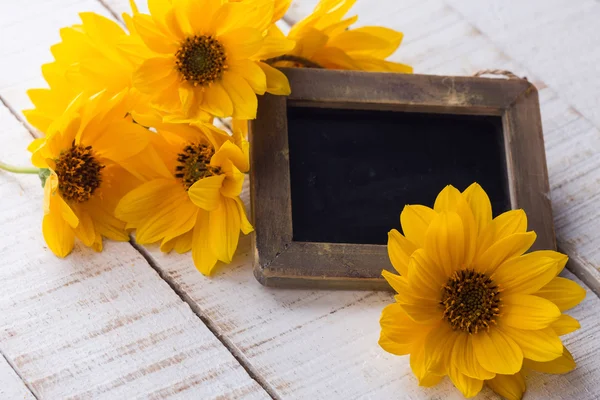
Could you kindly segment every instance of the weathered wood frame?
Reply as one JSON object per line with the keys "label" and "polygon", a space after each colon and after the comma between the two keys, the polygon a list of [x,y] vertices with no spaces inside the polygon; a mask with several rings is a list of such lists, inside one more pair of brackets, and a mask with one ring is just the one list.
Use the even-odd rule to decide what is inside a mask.
{"label": "weathered wood frame", "polygon": [[526,80],[374,73],[309,69],[284,69],[292,88],[290,97],[267,95],[260,98],[257,119],[250,123],[251,157],[251,188],[252,214],[256,231],[253,239],[255,276],[265,286],[355,289],[387,289],[388,285],[381,277],[382,268],[391,268],[385,245],[293,242],[289,154],[287,128],[287,106],[386,110],[410,112],[501,116],[502,120],[511,207],[524,209],[528,216],[528,227],[537,233],[536,249],[556,249],[555,238],[538,95],[536,88]]}

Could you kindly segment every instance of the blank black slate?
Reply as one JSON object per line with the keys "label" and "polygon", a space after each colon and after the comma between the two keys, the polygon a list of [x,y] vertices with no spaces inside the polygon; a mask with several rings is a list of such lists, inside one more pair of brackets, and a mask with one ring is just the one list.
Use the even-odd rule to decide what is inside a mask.
{"label": "blank black slate", "polygon": [[501,117],[411,113],[401,112],[288,107],[288,132],[290,159],[293,232],[293,241],[362,244],[387,244],[387,231],[400,226],[399,216],[404,204],[421,204],[432,206],[436,196],[446,185],[451,184],[462,190],[475,181],[481,184],[491,198],[494,216],[511,209],[509,195]]}

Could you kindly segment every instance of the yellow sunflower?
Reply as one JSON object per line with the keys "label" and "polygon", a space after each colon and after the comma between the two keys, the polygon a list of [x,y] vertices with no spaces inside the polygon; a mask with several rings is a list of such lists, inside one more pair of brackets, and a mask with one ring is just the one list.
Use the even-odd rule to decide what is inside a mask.
{"label": "yellow sunflower", "polygon": [[134,86],[151,97],[153,105],[166,112],[176,111],[181,112],[191,120],[204,118],[200,112],[206,112],[218,117],[255,118],[257,107],[257,94],[271,93],[278,94],[290,94],[288,79],[279,71],[260,61],[286,53],[294,46],[293,42],[284,38],[265,38],[267,30],[272,23],[274,12],[274,2],[265,0],[249,0],[233,3],[223,0],[185,0],[177,1],[149,0],[148,4],[151,15],[134,13],[133,20],[136,30],[152,53],[134,73]]}
{"label": "yellow sunflower", "polygon": [[295,56],[315,63],[319,66],[330,69],[355,70],[406,73],[412,73],[412,67],[404,64],[386,61],[399,47],[403,38],[402,33],[384,27],[370,26],[353,29],[348,28],[358,20],[357,16],[344,19],[345,15],[357,0],[321,0],[314,10],[312,14],[293,26],[287,37],[296,41],[296,47],[273,65],[301,67],[307,63],[294,61]]}
{"label": "yellow sunflower", "polygon": [[380,345],[387,351],[399,355],[410,354],[410,364],[421,385],[433,386],[446,374],[467,398],[476,395],[486,381],[492,389],[499,392],[510,383],[513,390],[522,384],[521,368],[560,372],[567,365],[574,365],[559,336],[579,329],[579,322],[561,312],[578,304],[585,296],[585,290],[573,281],[558,276],[567,262],[567,256],[554,251],[536,251],[524,254],[536,240],[536,233],[527,231],[527,218],[522,210],[509,211],[493,219],[489,198],[479,185],[474,184],[462,193],[450,185],[438,195],[433,209],[420,205],[406,206],[400,215],[404,236],[395,229],[389,233],[388,250],[391,262],[400,276],[384,271],[383,276],[397,292],[396,303],[386,307],[382,313]]}
{"label": "yellow sunflower", "polygon": [[205,275],[210,275],[218,260],[228,264],[232,259],[238,244],[240,229],[245,235],[254,229],[247,219],[243,203],[239,197],[245,177],[245,173],[249,168],[248,142],[238,135],[233,137],[211,125],[199,123],[196,127],[185,124],[167,124],[149,120],[142,121],[156,127],[159,133],[153,140],[153,144],[142,154],[136,167],[136,174],[146,182],[123,197],[116,208],[116,216],[127,222],[127,228],[136,228],[136,241],[141,244],[161,242],[161,251],[168,252],[174,249],[181,254],[192,250],[192,257],[197,268]]}
{"label": "yellow sunflower", "polygon": [[101,91],[115,94],[132,86],[132,74],[140,59],[147,51],[141,40],[134,35],[128,35],[117,23],[95,13],[88,12],[80,14],[81,24],[60,29],[61,41],[50,49],[56,61],[42,65],[42,73],[50,88],[31,89],[27,92],[35,108],[23,112],[30,123],[44,133],[50,124],[62,114],[74,98],[82,93],[88,97]]}
{"label": "yellow sunflower", "polygon": [[113,214],[118,201],[124,194],[138,184],[137,179],[119,164],[145,149],[153,134],[124,116],[136,98],[125,92],[113,97],[104,92],[91,98],[79,97],[68,107],[63,117],[50,124],[46,138],[36,140],[28,147],[32,153],[32,163],[37,167],[47,169],[47,178],[44,185],[44,203],[43,234],[49,248],[59,257],[66,257],[72,251],[75,236],[85,245],[101,251],[103,237],[120,241],[128,241],[124,222],[115,218]]}

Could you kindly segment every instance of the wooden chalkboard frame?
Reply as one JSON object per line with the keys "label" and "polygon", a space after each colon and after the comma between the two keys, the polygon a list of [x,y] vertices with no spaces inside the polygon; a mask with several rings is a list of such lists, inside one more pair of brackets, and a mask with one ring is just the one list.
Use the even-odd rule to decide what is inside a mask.
{"label": "wooden chalkboard frame", "polygon": [[343,109],[386,110],[424,113],[501,116],[502,121],[511,207],[524,209],[528,215],[529,229],[537,232],[536,249],[556,249],[555,238],[538,95],[536,88],[526,80],[381,73],[311,69],[283,69],[291,84],[292,93],[289,97],[266,95],[260,98],[257,119],[250,122],[251,160],[251,188],[252,214],[256,232],[252,239],[255,252],[254,271],[257,280],[266,286],[352,289],[389,289],[388,285],[381,277],[382,268],[391,268],[385,245],[293,242],[289,154],[287,128],[287,107],[318,107]]}

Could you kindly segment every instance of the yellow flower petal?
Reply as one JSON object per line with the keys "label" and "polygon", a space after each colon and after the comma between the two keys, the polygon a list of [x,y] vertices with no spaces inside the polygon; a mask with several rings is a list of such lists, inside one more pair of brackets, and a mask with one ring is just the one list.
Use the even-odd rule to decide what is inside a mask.
{"label": "yellow flower petal", "polygon": [[417,378],[420,386],[429,387],[437,385],[441,380],[443,376],[442,374],[435,374],[429,371],[426,364],[424,340],[413,344],[413,347],[410,354],[410,365],[413,372]]}
{"label": "yellow flower petal", "polygon": [[423,249],[417,249],[412,255],[410,259],[407,276],[412,290],[425,297],[436,299],[435,298],[439,297],[442,290],[448,279],[443,268],[435,264],[428,256],[427,252]]}
{"label": "yellow flower petal", "polygon": [[287,77],[280,71],[260,61],[258,64],[265,74],[266,78],[267,85],[266,92],[277,95],[288,95],[292,92]]}
{"label": "yellow flower petal", "polygon": [[244,154],[243,150],[230,141],[225,141],[214,155],[211,160],[211,165],[216,166],[223,166],[227,160],[232,161],[236,168],[243,172],[247,172],[249,169],[249,159],[248,154]]}
{"label": "yellow flower petal", "polygon": [[566,314],[562,314],[560,318],[553,322],[550,326],[555,332],[559,336],[565,335],[573,332],[581,327],[579,322],[574,318]]}
{"label": "yellow flower petal", "polygon": [[383,333],[386,337],[386,339],[400,345],[406,346],[422,340],[430,331],[431,325],[417,323],[408,316],[400,304],[395,303],[387,306],[383,309],[380,320],[380,325]]}
{"label": "yellow flower petal", "polygon": [[410,354],[412,347],[412,343],[399,343],[392,340],[382,331],[380,334],[380,337],[378,343],[382,349],[389,353],[400,356]]}
{"label": "yellow flower petal", "polygon": [[234,199],[237,205],[241,220],[241,229],[244,234],[248,234],[255,230],[254,229],[252,225],[249,221],[247,217],[247,214],[243,203],[239,197],[238,197]]}
{"label": "yellow flower petal", "polygon": [[539,330],[525,330],[513,328],[504,325],[501,330],[521,347],[524,357],[536,361],[551,361],[561,356],[563,352],[563,346],[559,337],[552,328],[547,328]]}
{"label": "yellow flower petal", "polygon": [[403,210],[400,217],[402,229],[406,238],[415,244],[420,247],[424,247],[426,232],[431,222],[437,214],[434,210],[428,207],[419,205],[406,205]]}
{"label": "yellow flower petal", "polygon": [[229,71],[243,77],[248,83],[250,85],[254,92],[261,95],[265,93],[267,86],[266,76],[262,69],[258,66],[256,62],[249,60],[238,60],[230,63],[229,67]]}
{"label": "yellow flower petal", "polygon": [[449,369],[449,376],[452,382],[461,392],[466,398],[471,398],[477,395],[481,390],[483,386],[483,380],[477,379],[472,378],[459,372],[455,366],[451,366]]}
{"label": "yellow flower petal", "polygon": [[190,199],[195,205],[207,211],[212,211],[219,208],[221,196],[220,191],[225,175],[222,174],[200,179],[189,188],[188,193]]}
{"label": "yellow flower petal", "polygon": [[483,368],[491,372],[508,375],[516,373],[521,369],[523,361],[523,353],[519,345],[512,339],[497,329],[490,329],[489,332],[480,332],[472,336],[475,353],[479,362]]}
{"label": "yellow flower petal", "polygon": [[491,246],[495,243],[503,239],[516,233],[524,233],[527,229],[527,217],[524,211],[519,209],[506,212],[495,218],[480,232],[478,240],[478,255],[482,254]]}
{"label": "yellow flower petal", "polygon": [[135,87],[142,92],[150,94],[154,94],[158,91],[164,90],[170,87],[177,82],[178,77],[173,58],[169,57],[164,57],[160,58],[151,58],[145,61],[133,74],[133,82]]}
{"label": "yellow flower petal", "polygon": [[272,35],[265,37],[261,49],[255,53],[252,57],[253,60],[265,60],[277,57],[282,55],[291,53],[296,46],[296,42],[292,40],[287,39],[284,37],[276,37]]}
{"label": "yellow flower petal", "polygon": [[[345,32],[353,32],[361,34],[366,34],[379,40],[384,40],[387,44],[377,49],[373,48],[370,50],[358,48],[355,46],[355,51],[351,53],[366,54],[376,58],[384,59],[394,54],[402,42],[404,36],[402,32],[399,32],[389,28],[377,26],[366,26],[364,27],[356,28],[350,31]],[[344,31],[339,34],[343,35]]]}
{"label": "yellow flower petal", "polygon": [[535,292],[552,280],[554,278],[556,269],[556,263],[555,259],[540,256],[536,251],[522,256],[510,259],[499,266],[491,276],[492,280],[502,288],[504,295],[513,293],[530,294]]}
{"label": "yellow flower petal", "polygon": [[218,261],[216,256],[213,252],[209,244],[209,238],[210,234],[209,229],[209,212],[200,209],[198,215],[196,223],[193,230],[192,253],[192,258],[197,269],[203,274],[209,277]]}
{"label": "yellow flower petal", "polygon": [[528,250],[532,246],[538,236],[533,231],[524,233],[516,233],[503,238],[492,245],[482,254],[475,259],[473,265],[477,271],[490,275],[503,263],[513,258],[520,256]]}
{"label": "yellow flower petal", "polygon": [[77,226],[74,230],[76,236],[85,246],[90,247],[93,245],[96,239],[96,233],[93,221],[89,214],[81,209],[83,207],[78,207],[78,214],[79,222]]}
{"label": "yellow flower petal", "polygon": [[439,213],[446,211],[451,211],[455,212],[457,210],[458,202],[464,200],[461,193],[452,185],[448,185],[440,192],[436,198],[434,205],[434,210]]}
{"label": "yellow flower petal", "polygon": [[434,217],[428,228],[425,241],[425,250],[435,264],[444,269],[446,276],[450,276],[452,272],[464,266],[465,256],[465,244],[466,238],[462,220],[458,214],[453,212],[443,212]]}
{"label": "yellow flower petal", "polygon": [[230,198],[234,198],[239,196],[243,190],[243,186],[245,178],[245,174],[241,172],[233,165],[231,161],[227,160],[222,169],[227,178],[224,180],[220,191],[223,196]]}
{"label": "yellow flower petal", "polygon": [[410,258],[413,253],[417,248],[414,244],[407,239],[395,229],[393,229],[388,234],[388,243],[387,247],[390,260],[397,272],[406,277],[408,274],[408,266]]}
{"label": "yellow flower petal", "polygon": [[235,201],[229,198],[222,198],[219,207],[209,213],[209,236],[208,241],[214,255],[221,261],[227,263],[231,262],[236,251],[239,239],[241,223],[238,208]]}
{"label": "yellow flower petal", "polygon": [[409,287],[407,278],[396,275],[386,270],[382,270],[382,275],[390,285],[397,293],[401,293],[407,291]]}
{"label": "yellow flower petal", "polygon": [[463,332],[453,331],[449,324],[445,322],[441,322],[438,326],[433,328],[427,336],[425,340],[424,348],[425,366],[429,371],[438,375],[443,375],[447,374],[449,369],[452,364],[452,355],[454,346],[456,341]]}
{"label": "yellow flower petal", "polygon": [[189,21],[195,34],[214,34],[215,31],[211,25],[213,20],[218,21],[220,20],[215,19],[215,15],[222,5],[220,1],[206,0],[195,0],[189,2],[189,14],[190,16]]}
{"label": "yellow flower petal", "polygon": [[492,210],[491,203],[487,194],[478,183],[474,183],[467,188],[463,193],[464,196],[472,211],[475,218],[479,234],[492,222]]}
{"label": "yellow flower petal", "polygon": [[544,329],[559,318],[561,313],[558,307],[554,303],[540,297],[530,295],[515,294],[500,297],[503,305],[501,318],[501,323],[518,329],[535,330]]}
{"label": "yellow flower petal", "polygon": [[126,160],[141,152],[150,142],[153,133],[139,125],[131,122],[117,121],[109,124],[105,130],[99,131],[97,135],[87,133],[94,130],[93,127],[88,127],[81,134],[81,145],[92,145],[97,155],[104,158],[117,162]]}
{"label": "yellow flower petal", "polygon": [[474,349],[472,335],[464,333],[459,335],[456,340],[451,357],[451,362],[460,374],[474,379],[481,380],[490,379],[494,377],[495,373],[485,370],[478,361]]}
{"label": "yellow flower petal", "polygon": [[217,38],[224,46],[228,56],[228,59],[235,61],[249,58],[255,55],[261,48],[264,40],[260,30],[250,28],[240,28],[227,32]]}
{"label": "yellow flower petal", "polygon": [[553,258],[556,262],[556,275],[560,274],[566,265],[568,261],[568,256],[559,252],[550,250],[539,250],[535,252],[535,253],[543,257]]}
{"label": "yellow flower petal", "polygon": [[[166,35],[164,31],[161,31],[150,15],[138,14],[133,19],[133,21],[136,31],[144,42],[152,51],[163,54],[175,54],[178,49],[178,44],[175,39]],[[155,0],[154,3],[158,3]]]}
{"label": "yellow flower petal", "polygon": [[554,360],[546,362],[538,362],[526,359],[524,361],[524,365],[525,367],[539,372],[551,374],[564,374],[569,372],[575,369],[576,364],[570,352],[564,346],[562,356]]}
{"label": "yellow flower petal", "polygon": [[520,372],[513,375],[503,375],[499,374],[493,379],[486,381],[486,385],[496,393],[508,400],[521,400],[526,388],[525,380],[523,374]]}
{"label": "yellow flower petal", "polygon": [[232,115],[234,108],[234,104],[228,93],[224,88],[222,82],[215,82],[208,88],[207,88],[202,96],[201,108],[206,111],[219,117],[226,117]]}
{"label": "yellow flower petal", "polygon": [[74,232],[70,225],[62,218],[61,202],[62,200],[59,195],[56,193],[51,195],[48,202],[49,206],[48,212],[44,215],[42,223],[42,230],[45,241],[52,252],[57,256],[63,258],[67,256],[73,249],[75,236]]}
{"label": "yellow flower petal", "polygon": [[554,303],[561,311],[565,311],[578,305],[586,297],[586,291],[578,284],[572,280],[560,277],[556,277],[545,286],[533,294],[535,295],[544,298]]}
{"label": "yellow flower petal", "polygon": [[232,101],[234,108],[232,116],[239,119],[252,119],[256,118],[256,115],[258,104],[256,95],[245,79],[238,75],[229,72],[224,74],[222,84]]}

